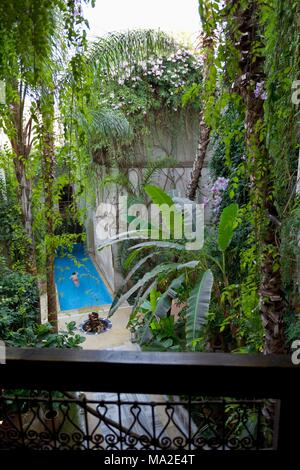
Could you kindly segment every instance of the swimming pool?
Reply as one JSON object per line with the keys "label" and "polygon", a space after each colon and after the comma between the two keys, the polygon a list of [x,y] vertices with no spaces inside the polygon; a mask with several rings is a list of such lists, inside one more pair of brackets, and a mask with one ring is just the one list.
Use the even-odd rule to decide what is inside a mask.
{"label": "swimming pool", "polygon": [[[75,244],[72,253],[62,250],[55,259],[55,265],[54,269],[55,277],[55,281],[58,293],[59,302],[61,311],[111,304],[112,298],[106,286],[90,257],[86,252],[83,244]],[[70,277],[73,272],[77,272],[79,280],[79,287],[75,286]]]}

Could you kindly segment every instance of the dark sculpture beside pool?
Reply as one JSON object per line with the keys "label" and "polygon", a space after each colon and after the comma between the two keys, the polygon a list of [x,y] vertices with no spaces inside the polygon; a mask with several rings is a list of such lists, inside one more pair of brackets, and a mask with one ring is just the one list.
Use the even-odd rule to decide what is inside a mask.
{"label": "dark sculpture beside pool", "polygon": [[88,319],[80,325],[80,330],[87,334],[95,334],[95,335],[106,332],[107,330],[111,329],[112,325],[111,321],[106,318],[101,318],[97,312],[93,312],[89,314]]}

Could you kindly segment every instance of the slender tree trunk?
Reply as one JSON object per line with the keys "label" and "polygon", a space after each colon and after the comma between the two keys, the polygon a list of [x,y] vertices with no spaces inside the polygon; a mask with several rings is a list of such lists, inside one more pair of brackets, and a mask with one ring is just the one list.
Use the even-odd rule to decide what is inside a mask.
{"label": "slender tree trunk", "polygon": [[273,174],[272,169],[273,165],[272,158],[268,151],[265,140],[261,138],[264,119],[264,92],[263,87],[265,78],[264,73],[264,59],[256,51],[263,47],[258,29],[259,2],[255,0],[248,1],[246,6],[239,1],[228,2],[229,11],[233,6],[234,12],[229,21],[238,33],[238,37],[231,31],[231,38],[235,39],[235,46],[240,52],[239,66],[241,70],[240,75],[235,84],[236,90],[240,95],[245,103],[246,111],[245,122],[248,157],[247,165],[250,179],[252,185],[250,195],[260,247],[260,311],[265,332],[264,353],[284,353],[284,336],[283,317],[285,309],[285,305],[282,288],[281,273],[279,267],[279,241],[277,212],[273,195]]}
{"label": "slender tree trunk", "polygon": [[45,203],[46,225],[46,267],[47,289],[47,296],[48,318],[49,323],[53,326],[53,331],[58,332],[56,294],[54,274],[54,246],[53,242],[54,232],[54,210],[53,191],[55,175],[55,164],[54,137],[53,123],[54,119],[54,98],[52,93],[50,93],[47,98],[47,103],[42,111],[43,123],[43,178]]}
{"label": "slender tree trunk", "polygon": [[17,180],[19,187],[19,192],[22,214],[23,226],[28,239],[25,258],[26,266],[27,271],[35,276],[37,272],[35,248],[35,242],[33,232],[32,205],[32,179],[27,176],[26,169],[32,145],[31,135],[32,127],[32,118],[29,119],[25,126],[23,115],[26,95],[26,89],[16,83],[14,87],[20,101],[15,101],[12,107],[11,114],[11,119],[8,125],[8,133],[14,154],[13,161]]}
{"label": "slender tree trunk", "polygon": [[197,153],[193,164],[193,168],[190,176],[190,180],[187,187],[186,194],[187,198],[191,200],[195,200],[197,192],[201,178],[207,149],[209,143],[210,131],[205,122],[204,116],[202,110],[199,114],[199,137],[198,142]]}
{"label": "slender tree trunk", "polygon": [[[211,130],[209,126],[206,125],[203,108],[199,114],[199,134],[197,151],[186,192],[186,196],[191,200],[195,200],[201,177],[210,137]],[[203,87],[205,90],[205,83],[209,78],[210,58],[212,57],[214,50],[213,36],[207,33],[202,33],[203,61],[204,64],[203,69]]]}

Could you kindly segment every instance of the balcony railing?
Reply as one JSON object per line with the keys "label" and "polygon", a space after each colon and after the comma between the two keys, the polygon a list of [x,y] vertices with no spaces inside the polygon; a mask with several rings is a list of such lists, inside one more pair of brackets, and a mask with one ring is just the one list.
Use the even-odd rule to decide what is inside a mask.
{"label": "balcony railing", "polygon": [[224,452],[236,450],[250,453],[254,450],[292,450],[297,447],[299,438],[300,408],[297,386],[299,378],[299,367],[293,366],[289,356],[238,355],[215,353],[174,353],[31,349],[7,349],[6,364],[0,366],[0,449],[21,450],[27,449],[42,450],[126,450],[177,451],[218,450]]}

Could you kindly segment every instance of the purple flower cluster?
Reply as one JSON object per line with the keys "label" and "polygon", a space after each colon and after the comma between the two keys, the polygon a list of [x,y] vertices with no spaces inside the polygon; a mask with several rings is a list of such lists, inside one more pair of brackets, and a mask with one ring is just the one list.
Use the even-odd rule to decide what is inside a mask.
{"label": "purple flower cluster", "polygon": [[229,183],[229,179],[222,177],[218,177],[215,181],[211,188],[211,192],[212,196],[211,198],[205,197],[203,201],[205,207],[206,206],[207,206],[210,201],[212,204],[212,209],[215,214],[219,213],[220,204],[221,206],[223,192],[227,189]]}
{"label": "purple flower cluster", "polygon": [[254,91],[254,96],[257,98],[261,98],[262,100],[266,100],[267,98],[267,93],[264,88],[264,81],[260,82],[258,82],[256,83],[256,87]]}
{"label": "purple flower cluster", "polygon": [[216,181],[214,183],[212,187],[212,192],[215,193],[219,193],[220,191],[224,191],[227,189],[229,181],[230,180],[224,177],[218,177]]}

